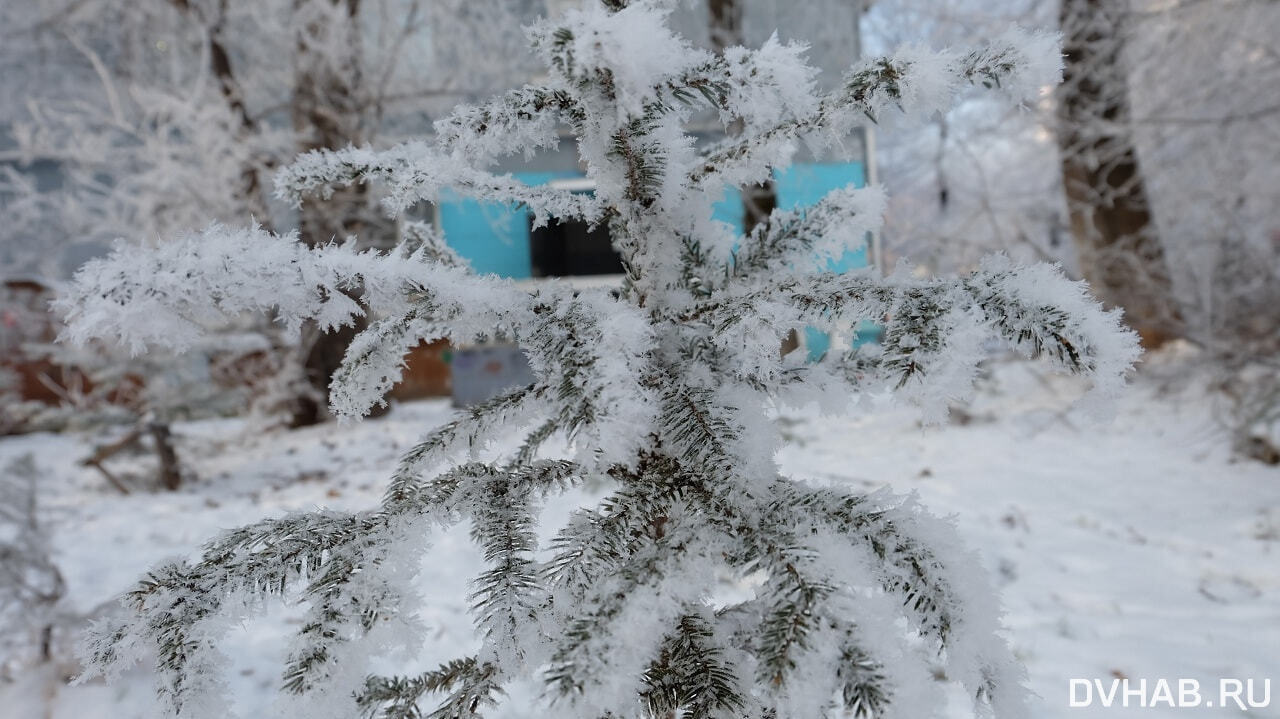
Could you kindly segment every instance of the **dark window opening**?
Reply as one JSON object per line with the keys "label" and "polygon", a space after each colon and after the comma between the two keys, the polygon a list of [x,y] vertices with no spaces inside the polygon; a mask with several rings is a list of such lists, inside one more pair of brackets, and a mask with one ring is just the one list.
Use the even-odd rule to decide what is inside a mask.
{"label": "dark window opening", "polygon": [[607,227],[602,224],[589,231],[587,223],[580,221],[559,221],[552,218],[545,227],[530,230],[532,273],[533,277],[552,277],[621,274],[623,270],[620,256],[612,247]]}

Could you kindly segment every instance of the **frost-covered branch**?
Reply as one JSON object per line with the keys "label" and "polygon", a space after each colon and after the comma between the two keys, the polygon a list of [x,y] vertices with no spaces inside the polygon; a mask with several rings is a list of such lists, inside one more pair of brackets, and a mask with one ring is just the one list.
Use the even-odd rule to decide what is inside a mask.
{"label": "frost-covered branch", "polygon": [[398,214],[420,201],[437,201],[442,190],[448,189],[473,199],[521,203],[535,214],[535,225],[545,224],[548,217],[583,220],[593,224],[602,217],[602,207],[592,196],[540,186],[531,186],[509,175],[498,175],[472,167],[470,158],[451,157],[424,143],[411,142],[390,150],[378,152],[363,148],[312,151],[299,157],[293,164],[278,173],[276,179],[277,195],[299,206],[307,195],[315,194],[319,200],[329,199],[335,189],[355,184],[378,183],[388,191],[382,203],[390,213]]}
{"label": "frost-covered branch", "polygon": [[0,665],[31,660],[49,661],[56,605],[62,600],[67,588],[63,575],[54,559],[53,548],[46,528],[40,520],[37,499],[40,471],[31,453],[16,458],[0,467],[0,630]]}
{"label": "frost-covered branch", "polygon": [[[278,322],[293,329],[310,320],[325,328],[340,327],[370,309],[380,312],[402,311],[414,292],[461,313],[463,307],[508,307],[519,293],[495,278],[477,277],[439,262],[440,249],[423,234],[414,237],[415,250],[404,252],[357,251],[352,244],[306,247],[295,233],[276,235],[260,228],[234,229],[215,224],[204,230],[150,247],[119,243],[109,256],[87,262],[77,273],[72,288],[59,302],[67,314],[66,338],[77,344],[92,338],[111,338],[140,352],[152,346],[184,349],[202,336],[208,326],[226,322],[246,313],[272,313]],[[477,323],[489,330],[488,316]],[[360,293],[359,303],[349,292]]]}
{"label": "frost-covered branch", "polygon": [[[880,279],[869,275],[818,274],[805,278],[786,278],[767,289],[751,291],[722,303],[708,302],[695,306],[688,316],[711,324],[715,343],[726,349],[756,327],[769,327],[779,338],[789,328],[807,325],[825,327],[864,321],[885,321],[882,351],[874,370],[882,380],[920,400],[937,403],[967,396],[977,364],[984,356],[980,343],[987,337],[1001,338],[1026,356],[1047,358],[1063,370],[1092,378],[1098,396],[1116,393],[1139,352],[1133,335],[1121,326],[1119,312],[1102,310],[1087,294],[1083,283],[1068,281],[1057,267],[1046,265],[1015,269],[1003,258],[993,258],[967,279],[923,281],[899,278]],[[742,375],[778,378],[783,370],[782,360],[760,353],[757,364],[739,367]]]}
{"label": "frost-covered branch", "polygon": [[561,122],[576,124],[582,121],[582,112],[572,95],[566,91],[526,86],[477,106],[458,107],[451,115],[435,124],[435,129],[440,145],[452,155],[463,158],[472,165],[482,167],[507,154],[518,151],[530,154],[539,149],[554,147],[559,141],[558,127]]}
{"label": "frost-covered branch", "polygon": [[895,108],[910,118],[925,118],[950,107],[959,91],[972,84],[998,88],[1017,102],[1035,98],[1042,88],[1054,86],[1061,80],[1061,60],[1055,35],[1012,29],[986,47],[963,52],[933,52],[909,47],[890,57],[864,61],[849,72],[843,85],[820,99],[812,110],[763,130],[705,150],[689,178],[695,186],[757,182],[762,180],[761,169],[779,161],[786,165],[798,139],[823,133],[839,138],[864,118],[876,121]]}
{"label": "frost-covered branch", "polygon": [[881,188],[856,189],[842,188],[830,192],[813,206],[799,211],[774,210],[766,220],[751,231],[744,239],[743,245],[733,254],[730,271],[737,278],[766,277],[775,281],[783,274],[808,275],[823,262],[840,259],[844,253],[864,247],[868,234],[880,228],[886,200]]}
{"label": "frost-covered branch", "polygon": [[[496,703],[502,692],[501,686],[494,681],[496,670],[492,665],[482,664],[472,657],[449,662],[434,670],[412,677],[370,677],[356,702],[368,716],[380,719],[469,719],[482,716],[481,712]],[[425,693],[448,693],[448,698],[434,710],[423,714],[417,705]]]}

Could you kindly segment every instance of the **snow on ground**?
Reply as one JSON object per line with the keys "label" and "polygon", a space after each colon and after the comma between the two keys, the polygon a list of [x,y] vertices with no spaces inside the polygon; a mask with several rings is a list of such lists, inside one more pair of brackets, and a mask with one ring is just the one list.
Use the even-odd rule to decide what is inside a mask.
{"label": "snow on ground", "polygon": [[[1215,701],[1218,678],[1272,679],[1272,708],[1253,710],[1248,716],[1280,716],[1280,470],[1232,459],[1200,393],[1160,397],[1146,380],[1138,380],[1109,425],[1090,425],[1069,404],[1081,389],[1070,381],[1043,377],[1022,364],[1003,365],[988,381],[979,400],[950,426],[921,428],[910,410],[893,409],[837,420],[789,412],[779,419],[791,441],[779,457],[788,474],[865,489],[887,484],[901,492],[914,491],[936,513],[953,515],[966,542],[980,552],[1003,597],[1011,639],[1027,665],[1038,717],[1237,716],[1232,709],[1104,708],[1069,708],[1069,678],[1146,680],[1196,678]],[[95,473],[76,464],[102,436],[40,435],[0,439],[0,468],[22,453],[33,452],[44,477],[40,499],[69,588],[66,610],[88,614],[162,558],[191,552],[215,532],[270,514],[315,508],[357,509],[376,503],[391,464],[421,433],[448,417],[447,402],[431,401],[399,405],[385,418],[355,425],[331,425],[288,433],[256,435],[234,420],[193,423],[175,429],[199,478],[181,492],[120,496]],[[62,686],[57,677],[65,666],[28,672],[0,686],[0,718],[132,719],[149,715],[150,686],[144,668],[111,685]],[[422,572],[429,643],[420,661],[433,662],[461,655],[473,647],[464,589],[479,560],[463,528],[436,539]],[[270,717],[284,638],[297,627],[288,607],[236,630],[228,649],[234,660],[230,681],[243,717]],[[522,690],[494,716],[532,718]],[[545,515],[553,526],[570,508],[553,505]],[[948,713],[966,716],[961,702]]]}

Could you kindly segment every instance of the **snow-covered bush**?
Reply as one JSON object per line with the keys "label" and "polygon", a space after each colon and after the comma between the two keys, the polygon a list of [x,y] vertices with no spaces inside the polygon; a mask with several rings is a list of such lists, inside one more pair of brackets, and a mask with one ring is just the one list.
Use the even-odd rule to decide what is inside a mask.
{"label": "snow-covered bush", "polygon": [[65,581],[52,556],[53,550],[47,532],[37,519],[37,482],[39,471],[31,454],[26,454],[13,460],[0,469],[0,677],[6,676],[10,670],[27,662],[50,659],[57,605],[65,593]]}
{"label": "snow-covered bush", "polygon": [[[5,51],[0,58],[0,208],[0,275],[34,273],[48,281],[65,279],[70,260],[100,254],[114,236],[170,237],[213,221],[239,221],[249,217],[269,228],[296,226],[307,243],[322,244],[358,228],[364,246],[385,248],[394,243],[394,230],[362,187],[349,188],[332,202],[311,204],[299,214],[271,197],[270,173],[301,151],[405,137],[419,127],[422,113],[441,114],[466,97],[485,96],[526,75],[532,57],[513,46],[540,0],[75,0],[26,0],[0,4],[0,27],[6,28]],[[273,351],[275,406],[264,409],[294,427],[325,420],[326,389],[354,330],[326,334],[309,326],[292,336],[263,332]],[[183,368],[156,362],[156,368],[169,376]]]}
{"label": "snow-covered bush", "polygon": [[[838,705],[859,716],[922,716],[942,701],[933,663],[999,716],[1019,716],[1024,702],[1019,669],[1001,637],[995,600],[949,527],[900,496],[855,493],[781,476],[773,455],[781,440],[768,412],[782,403],[844,409],[856,398],[891,390],[938,413],[969,390],[983,340],[994,335],[1069,372],[1090,376],[1101,395],[1117,389],[1136,355],[1134,337],[1053,266],[1018,268],[995,258],[970,277],[945,280],[813,273],[814,263],[859,245],[879,221],[880,190],[837,190],[803,213],[778,212],[744,238],[711,217],[724,188],[758,182],[789,161],[801,141],[828,148],[865,117],[935,113],[972,82],[1003,89],[1016,100],[1056,80],[1059,66],[1052,38],[1015,31],[970,52],[909,51],[855,66],[836,91],[818,96],[801,46],[778,43],[714,55],[695,50],[665,27],[666,1],[606,0],[532,28],[534,43],[551,70],[546,84],[521,88],[437,122],[435,139],[379,152],[363,149],[309,153],[278,175],[278,191],[298,202],[351,183],[379,183],[395,213],[446,188],[476,199],[523,202],[541,223],[554,216],[607,225],[627,271],[622,290],[575,289],[551,280],[532,288],[469,272],[429,228],[414,226],[409,245],[382,254],[346,245],[308,248],[291,235],[221,226],[156,246],[125,245],[81,269],[67,307],[71,340],[118,335],[137,348],[191,345],[207,324],[246,312],[273,312],[282,323],[339,326],[366,312],[383,316],[353,342],[330,394],[337,414],[358,418],[378,403],[400,374],[403,355],[424,338],[514,338],[526,352],[538,381],[466,410],[416,444],[395,469],[381,507],[358,513],[313,512],[268,519],[211,541],[201,559],[158,566],[125,599],[133,617],[98,627],[87,648],[91,676],[153,657],[160,695],[175,716],[227,716],[219,641],[235,615],[261,609],[269,596],[298,597],[308,606],[284,671],[284,690],[309,703],[307,716],[474,717],[499,700],[508,684],[539,679],[557,717],[822,717]],[[430,532],[468,519],[487,563],[470,594],[480,648],[421,675],[367,676],[370,658],[415,647],[413,570]],[[529,185],[487,170],[501,156],[554,146],[561,126],[572,129],[595,195]],[[884,322],[884,344],[877,352],[834,351],[814,363],[777,351],[785,334],[803,326],[834,327],[865,319]],[[548,546],[539,546],[534,532],[543,498],[590,479],[612,488],[597,506],[577,510]],[[707,109],[743,133],[697,150],[686,123]],[[715,593],[725,573],[754,588],[750,599],[730,602]],[[569,439],[573,457],[548,460],[538,450],[554,434]],[[343,290],[362,287],[359,304]]]}

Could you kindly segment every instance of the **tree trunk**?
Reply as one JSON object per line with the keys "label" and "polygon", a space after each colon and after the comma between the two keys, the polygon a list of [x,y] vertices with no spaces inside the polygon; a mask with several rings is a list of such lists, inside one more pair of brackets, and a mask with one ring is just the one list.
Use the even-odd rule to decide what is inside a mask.
{"label": "tree trunk", "polygon": [[[345,23],[318,20],[299,28],[294,94],[291,109],[293,124],[299,138],[299,153],[319,149],[337,149],[362,142],[364,104],[359,93],[360,79],[358,57],[360,50],[359,0],[325,0],[345,13]],[[299,218],[301,240],[311,246],[344,241],[350,236],[358,236],[366,246],[384,246],[395,239],[395,225],[371,205],[366,186],[356,185],[336,190],[331,199],[323,203],[304,203]],[[304,328],[302,344],[305,372],[314,392],[296,401],[291,427],[311,425],[326,419],[330,382],[354,336],[369,325],[366,318],[357,318],[354,325],[327,333],[312,324]],[[346,57],[320,56],[316,48],[346,47]],[[344,36],[338,42],[329,36],[336,34]],[[373,415],[386,411],[375,407]],[[350,294],[358,299],[359,291]]]}
{"label": "tree trunk", "polygon": [[152,438],[156,455],[158,460],[158,476],[160,485],[170,491],[176,491],[181,486],[181,476],[180,465],[172,441],[169,424],[159,421],[149,421],[147,428]]}
{"label": "tree trunk", "polygon": [[[220,0],[214,5],[192,4],[191,0],[170,0],[170,4],[194,25],[204,27],[208,51],[209,72],[217,80],[220,93],[239,121],[240,136],[245,136],[257,130],[257,123],[249,111],[240,82],[232,63],[231,54],[224,41],[225,24],[228,0]],[[263,168],[251,163],[242,169],[240,194],[251,215],[268,230],[274,230],[269,220],[270,214],[261,176]]]}
{"label": "tree trunk", "polygon": [[1059,142],[1062,155],[1064,188],[1082,272],[1103,303],[1124,308],[1127,322],[1140,333],[1144,347],[1153,348],[1178,335],[1180,323],[1166,257],[1155,228],[1146,189],[1130,129],[1130,109],[1123,53],[1128,4],[1111,0],[1061,0],[1060,19],[1064,39],[1065,81],[1058,91]]}

